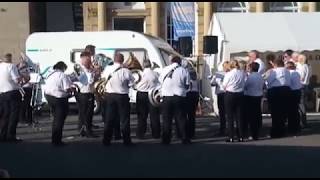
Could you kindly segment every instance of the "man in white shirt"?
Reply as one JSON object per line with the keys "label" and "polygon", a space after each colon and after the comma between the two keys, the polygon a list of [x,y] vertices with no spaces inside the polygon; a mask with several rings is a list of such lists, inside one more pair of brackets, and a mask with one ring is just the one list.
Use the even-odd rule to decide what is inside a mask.
{"label": "man in white shirt", "polygon": [[12,63],[11,54],[7,54],[4,60],[0,62],[0,102],[2,103],[3,111],[1,120],[0,135],[0,143],[5,141],[10,142],[20,142],[21,140],[16,137],[16,130],[19,119],[19,113],[21,102],[22,97],[19,91],[20,86],[19,83],[21,83],[22,79],[18,72],[17,67]]}
{"label": "man in white shirt", "polygon": [[[121,124],[121,133],[122,131],[124,145],[130,146],[133,145],[130,134],[130,115],[129,88],[133,86],[134,81],[134,77],[129,69],[123,67],[124,57],[121,53],[115,53],[114,64],[111,66],[107,66],[101,76],[108,81],[106,85],[106,93],[105,113],[105,117],[104,122],[105,122],[103,143],[105,146],[109,146],[111,142],[114,127],[119,119]],[[119,114],[119,118],[115,116]]]}
{"label": "man in white shirt", "polygon": [[188,72],[185,68],[181,66],[181,60],[179,56],[174,56],[171,60],[172,64],[164,68],[159,78],[160,83],[162,83],[162,87],[161,91],[163,98],[162,108],[163,120],[163,125],[162,144],[170,144],[172,136],[172,121],[174,116],[181,135],[182,143],[185,144],[191,144],[190,138],[187,133],[187,122],[185,109],[186,105],[185,106],[186,100],[186,95],[189,88],[190,82],[190,77]]}
{"label": "man in white shirt", "polygon": [[258,73],[262,75],[265,73],[265,64],[259,57],[259,52],[255,50],[252,51],[251,50],[248,54],[249,58],[249,61],[250,63],[255,62],[259,64],[259,68]]}
{"label": "man in white shirt", "polygon": [[268,92],[268,97],[269,107],[271,111],[272,121],[272,126],[270,134],[271,138],[280,138],[285,136],[286,129],[285,128],[285,123],[288,116],[288,103],[290,99],[290,73],[284,66],[284,61],[281,59],[276,59],[272,62],[273,68],[270,72],[266,80],[267,84]]}
{"label": "man in white shirt", "polygon": [[82,52],[80,56],[81,60],[81,66],[83,71],[80,74],[78,78],[79,79],[79,83],[80,92],[76,95],[76,99],[78,103],[79,111],[79,124],[80,136],[93,137],[97,137],[97,136],[93,134],[92,127],[92,122],[94,110],[94,104],[95,98],[93,92],[93,87],[96,80],[95,77],[96,77],[93,68],[91,61],[91,57],[90,53],[86,52]]}
{"label": "man in white shirt", "polygon": [[64,62],[60,61],[53,66],[54,71],[50,73],[47,77],[44,88],[44,93],[47,100],[52,113],[53,113],[52,137],[51,141],[52,145],[57,146],[62,146],[66,144],[62,140],[62,134],[65,120],[68,114],[69,108],[68,98],[70,97],[70,93],[76,90],[72,87],[72,83],[69,77],[64,73],[67,68],[67,66]]}
{"label": "man in white shirt", "polygon": [[288,131],[289,135],[297,136],[300,131],[300,121],[299,110],[299,106],[301,95],[302,84],[300,80],[300,74],[296,71],[296,67],[294,63],[292,62],[287,62],[286,66],[287,68],[290,72],[290,77],[291,81],[290,88],[291,89],[290,94],[289,102],[288,122]]}
{"label": "man in white shirt", "polygon": [[245,124],[243,125],[244,129],[244,133],[246,136],[248,128],[247,130],[248,124],[250,127],[251,135],[253,139],[254,140],[258,140],[259,136],[259,131],[261,127],[262,123],[261,101],[263,94],[264,81],[262,77],[258,72],[259,66],[259,64],[254,62],[249,65],[250,71],[250,72],[245,83],[244,92],[245,98],[244,96],[244,101],[245,107],[244,105],[245,113]]}
{"label": "man in white shirt", "polygon": [[154,107],[150,102],[148,96],[148,92],[157,87],[161,84],[160,83],[158,79],[159,78],[159,74],[151,69],[151,64],[150,60],[145,60],[143,65],[144,69],[142,75],[141,80],[136,86],[137,94],[136,101],[136,105],[138,121],[137,132],[136,131],[138,139],[143,139],[147,130],[147,121],[149,113],[150,115],[150,121],[152,137],[155,139],[159,139],[160,137],[161,128],[160,123],[160,114],[159,109],[158,107]]}

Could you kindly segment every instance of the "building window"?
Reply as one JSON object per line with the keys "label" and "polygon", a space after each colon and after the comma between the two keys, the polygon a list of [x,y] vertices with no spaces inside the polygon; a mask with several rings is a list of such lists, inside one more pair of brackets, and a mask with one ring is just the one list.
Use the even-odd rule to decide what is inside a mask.
{"label": "building window", "polygon": [[171,9],[171,5],[170,3],[166,3],[166,7],[167,21],[167,41],[173,48],[177,49],[178,47],[178,41],[174,39],[174,27],[172,19]]}
{"label": "building window", "polygon": [[264,7],[266,7],[265,11],[268,12],[299,12],[299,6],[298,2],[266,2],[266,6]]}
{"label": "building window", "polygon": [[74,30],[77,31],[82,31],[84,30],[83,17],[83,3],[81,2],[73,2],[72,5],[73,12],[74,26]]}
{"label": "building window", "polygon": [[213,6],[215,7],[213,8],[215,12],[240,12],[242,13],[249,12],[249,3],[247,2],[215,2]]}

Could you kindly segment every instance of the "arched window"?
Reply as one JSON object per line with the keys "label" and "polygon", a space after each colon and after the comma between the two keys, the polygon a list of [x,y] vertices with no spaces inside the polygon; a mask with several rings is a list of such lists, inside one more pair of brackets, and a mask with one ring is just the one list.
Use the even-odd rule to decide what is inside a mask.
{"label": "arched window", "polygon": [[299,12],[299,3],[297,2],[267,2],[265,8],[266,6],[266,12]]}
{"label": "arched window", "polygon": [[215,2],[213,6],[214,6],[214,11],[217,12],[240,12],[242,13],[249,12],[249,3],[247,2]]}

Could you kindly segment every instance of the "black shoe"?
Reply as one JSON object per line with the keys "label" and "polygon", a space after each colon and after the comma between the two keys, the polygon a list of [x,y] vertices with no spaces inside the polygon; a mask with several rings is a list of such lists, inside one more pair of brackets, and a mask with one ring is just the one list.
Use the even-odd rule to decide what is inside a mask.
{"label": "black shoe", "polygon": [[111,144],[111,142],[106,140],[103,140],[103,145],[106,146],[110,146]]}
{"label": "black shoe", "polygon": [[18,138],[9,138],[5,141],[11,143],[19,143],[23,141],[22,139]]}
{"label": "black shoe", "polygon": [[58,147],[66,146],[67,144],[61,141],[62,142],[52,142],[52,145]]}
{"label": "black shoe", "polygon": [[192,140],[186,139],[188,140],[184,140],[183,139],[182,144],[187,145],[192,144],[191,141]]}
{"label": "black shoe", "polygon": [[227,142],[234,142],[233,138],[230,138],[225,141]]}

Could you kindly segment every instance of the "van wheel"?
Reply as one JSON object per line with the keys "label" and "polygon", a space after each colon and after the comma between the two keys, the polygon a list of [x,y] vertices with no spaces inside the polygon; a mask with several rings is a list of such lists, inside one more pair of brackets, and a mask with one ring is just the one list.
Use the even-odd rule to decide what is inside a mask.
{"label": "van wheel", "polygon": [[101,102],[99,100],[95,99],[94,104],[94,114],[96,115],[100,113],[101,109]]}

